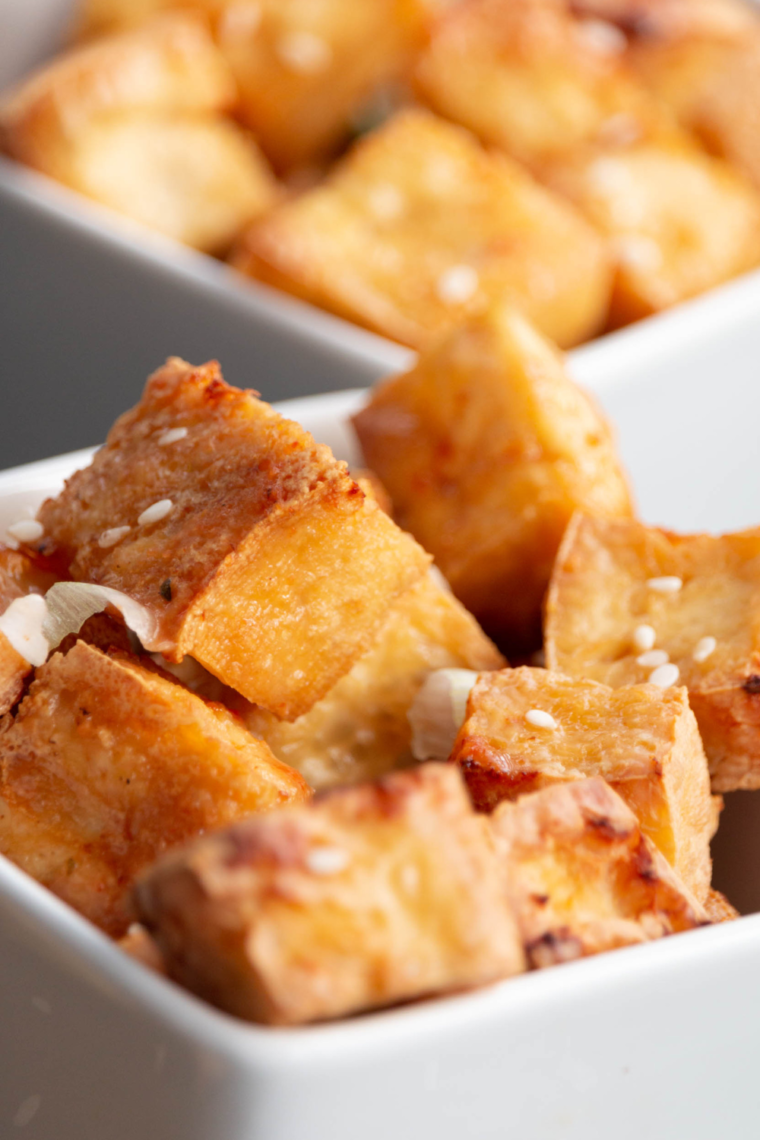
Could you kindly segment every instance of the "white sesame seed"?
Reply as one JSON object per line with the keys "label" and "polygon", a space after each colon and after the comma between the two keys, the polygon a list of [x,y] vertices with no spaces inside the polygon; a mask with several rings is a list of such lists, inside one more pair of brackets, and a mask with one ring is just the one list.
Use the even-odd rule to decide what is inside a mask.
{"label": "white sesame seed", "polygon": [[445,304],[462,304],[471,299],[477,291],[479,286],[479,278],[476,270],[467,264],[453,266],[441,273],[436,282],[436,290],[439,297]]}
{"label": "white sesame seed", "polygon": [[615,247],[619,261],[628,268],[641,270],[643,272],[653,272],[661,268],[663,263],[663,257],[661,248],[655,240],[645,235],[627,234],[619,237],[615,243]]}
{"label": "white sesame seed", "polygon": [[137,521],[139,525],[147,525],[161,520],[167,516],[173,509],[173,502],[169,499],[162,499],[149,507],[140,514]]}
{"label": "white sesame seed", "polygon": [[620,29],[610,22],[599,19],[587,19],[579,22],[577,26],[578,35],[587,46],[594,50],[607,55],[618,54],[625,50],[627,43],[626,36]]}
{"label": "white sesame seed", "polygon": [[43,526],[35,520],[19,520],[19,521],[7,527],[7,534],[20,542],[26,543],[35,541],[41,537],[44,532]]}
{"label": "white sesame seed", "polygon": [[525,715],[525,720],[533,726],[548,729],[557,729],[557,723],[552,715],[543,710],[537,709],[531,709]]}
{"label": "white sesame seed", "polygon": [[109,548],[115,545],[130,531],[131,527],[127,525],[108,529],[102,533],[98,541],[98,545],[102,548]]}
{"label": "white sesame seed", "polygon": [[714,636],[705,636],[699,640],[693,652],[693,659],[699,663],[704,662],[713,653],[717,646],[717,642]]}
{"label": "white sesame seed", "polygon": [[404,197],[397,187],[388,182],[382,182],[372,187],[368,198],[370,209],[379,220],[394,220],[404,211]]}
{"label": "white sesame seed", "polygon": [[347,851],[339,848],[326,847],[317,847],[309,851],[306,857],[306,864],[309,870],[315,874],[322,875],[329,875],[337,873],[345,869],[351,859]]}
{"label": "white sesame seed", "polygon": [[170,429],[166,431],[159,437],[157,442],[159,446],[166,446],[184,439],[188,433],[188,427],[177,427],[179,428]]}
{"label": "white sesame seed", "polygon": [[646,584],[649,589],[655,592],[662,593],[675,593],[681,590],[683,583],[682,578],[675,576],[663,576],[649,579]]}
{"label": "white sesame seed", "polygon": [[659,649],[654,649],[637,656],[637,662],[639,665],[652,668],[666,664],[669,660],[669,655],[665,650]]}
{"label": "white sesame seed", "polygon": [[632,637],[632,642],[635,649],[642,653],[652,649],[656,641],[656,631],[651,625],[643,624],[635,628]]}
{"label": "white sesame seed", "polygon": [[665,663],[654,669],[648,678],[648,682],[663,688],[669,687],[675,684],[679,678],[679,670],[678,666],[672,663]]}
{"label": "white sesame seed", "polygon": [[304,74],[316,74],[326,69],[332,60],[332,48],[326,40],[306,30],[296,30],[283,35],[277,42],[276,51],[281,62],[291,70]]}

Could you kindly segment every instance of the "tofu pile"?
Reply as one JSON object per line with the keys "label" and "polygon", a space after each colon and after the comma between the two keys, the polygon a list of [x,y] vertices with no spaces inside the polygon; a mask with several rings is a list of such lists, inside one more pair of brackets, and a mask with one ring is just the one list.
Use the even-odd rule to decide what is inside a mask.
{"label": "tofu pile", "polygon": [[191,246],[228,259],[238,270],[415,349],[427,348],[442,333],[494,307],[518,310],[562,349],[664,309],[760,265],[760,15],[740,0],[279,0],[80,0],[70,49],[0,98],[0,146],[10,155],[112,209]]}
{"label": "tofu pile", "polygon": [[353,422],[370,470],[355,476],[309,433],[250,392],[229,387],[215,362],[196,367],[174,357],[149,378],[141,401],[117,421],[102,448],[36,516],[8,528],[18,549],[0,549],[0,851],[132,954],[232,1014],[270,1025],[314,1022],[471,987],[736,916],[711,885],[710,841],[718,824],[721,791],[760,786],[757,734],[760,680],[760,530],[718,538],[668,534],[638,522],[610,429],[589,398],[570,381],[560,353],[518,311],[496,306],[441,334],[410,371],[379,384]]}

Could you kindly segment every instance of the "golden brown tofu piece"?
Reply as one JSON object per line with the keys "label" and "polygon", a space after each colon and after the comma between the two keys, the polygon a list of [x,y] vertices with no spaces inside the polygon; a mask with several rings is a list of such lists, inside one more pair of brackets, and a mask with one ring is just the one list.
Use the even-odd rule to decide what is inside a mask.
{"label": "golden brown tofu piece", "polygon": [[551,187],[568,196],[609,239],[617,262],[610,317],[611,326],[622,325],[654,313],[715,286],[757,265],[760,261],[760,196],[754,187],[722,160],[707,155],[686,137],[674,132],[617,149],[577,153],[555,163],[547,177]]}
{"label": "golden brown tofu piece", "polygon": [[[55,582],[56,576],[37,563],[24,552],[12,550],[0,544],[0,617],[4,614],[13,601],[31,593],[44,595],[49,587]],[[5,633],[0,630],[0,717],[8,712],[22,695],[25,681],[32,671],[32,665],[14,646]]]}
{"label": "golden brown tofu piece", "polygon": [[234,79],[203,23],[184,13],[162,17],[137,30],[103,40],[67,54],[26,80],[0,104],[0,138],[8,153],[82,193],[180,241],[211,252],[224,252],[241,229],[275,202],[274,183],[254,143],[236,124],[220,115],[235,99]]}
{"label": "golden brown tofu piece", "polygon": [[708,892],[707,898],[704,903],[704,908],[711,923],[717,923],[735,920],[740,917],[740,913],[729,901],[723,894],[713,889]]}
{"label": "golden brown tofu piece", "polygon": [[241,713],[251,731],[266,740],[275,755],[301,772],[314,788],[375,778],[393,768],[411,764],[411,731],[407,714],[426,676],[433,670],[452,667],[480,670],[499,668],[504,660],[462,605],[430,576],[426,576],[393,605],[374,645],[309,712],[291,724],[257,708]]}
{"label": "golden brown tofu piece", "polygon": [[614,690],[605,685],[541,669],[524,667],[480,675],[470,695],[467,718],[459,733],[451,759],[460,766],[476,806],[489,811],[501,801],[548,786],[597,775],[603,777],[637,815],[643,834],[653,841],[698,900],[705,899],[711,880],[710,841],[717,827],[717,813],[711,796],[708,765],[685,688],[664,690],[654,685],[637,685]]}
{"label": "golden brown tofu piece", "polygon": [[537,969],[624,946],[649,941],[708,923],[705,912],[654,845],[644,835],[634,814],[600,776],[585,780],[556,785],[500,806],[491,818],[494,837],[502,859],[508,896],[518,919],[529,963]]}
{"label": "golden brown tofu piece", "polygon": [[[656,683],[686,685],[710,765],[713,791],[760,787],[760,527],[724,536],[679,535],[631,521],[594,519],[579,516],[571,523],[558,555],[546,606],[546,651],[548,667],[570,675],[595,679],[616,687],[644,682],[653,677]],[[641,630],[646,632],[649,649],[659,651],[663,664],[642,653]]]}
{"label": "golden brown tofu piece", "polygon": [[72,476],[59,497],[44,503],[38,515],[45,532],[38,545],[76,579],[113,587],[145,606],[155,622],[155,637],[149,647],[177,663],[186,653],[248,699],[289,720],[307,712],[371,646],[393,601],[422,576],[430,559],[350,478],[344,465],[297,424],[283,418],[253,393],[225,385],[216,362],[196,368],[174,357],[149,379],[141,402],[118,420],[90,466]]}
{"label": "golden brown tofu piece", "polygon": [[627,42],[624,33],[608,24],[600,31],[599,21],[574,20],[562,4],[538,0],[467,0],[454,6],[436,28],[430,43],[417,64],[415,79],[420,95],[439,113],[473,130],[485,142],[499,146],[539,174],[546,164],[591,145],[605,146],[620,139],[633,140],[647,133],[661,115],[623,62]]}
{"label": "golden brown tofu piece", "polygon": [[489,631],[509,647],[534,649],[540,638],[540,607],[564,529],[577,506],[604,515],[630,515],[631,501],[608,425],[588,397],[571,382],[556,351],[516,313],[500,307],[467,322],[423,353],[412,371],[386,381],[374,391],[368,405],[353,420],[366,458],[391,494],[397,519],[430,551],[458,597]]}
{"label": "golden brown tofu piece", "polygon": [[483,818],[474,814],[459,775],[451,766],[429,764],[365,785],[326,792],[307,807],[272,813],[217,833],[162,861],[141,880],[136,895],[141,919],[158,942],[171,977],[220,1007],[245,1019],[275,1024],[292,1024],[335,1017],[437,993],[468,988],[522,971],[523,955],[513,917],[505,900],[499,865]]}
{"label": "golden brown tofu piece", "polygon": [[0,851],[109,934],[120,936],[134,916],[129,892],[136,876],[165,852],[213,828],[309,796],[303,777],[278,761],[264,743],[254,739],[224,707],[210,704],[127,655],[108,656],[80,641],[67,655],[55,654],[38,672],[12,723],[0,736]]}
{"label": "golden brown tofu piece", "polygon": [[136,25],[157,11],[171,7],[192,8],[210,18],[219,46],[231,67],[239,88],[239,113],[277,167],[283,169],[323,161],[350,133],[353,117],[376,91],[404,77],[415,52],[422,44],[431,17],[423,0],[306,0],[261,0],[255,4],[215,0],[87,0],[80,22],[80,34],[89,35]]}
{"label": "golden brown tofu piece", "polygon": [[543,332],[565,347],[592,336],[606,320],[611,284],[608,256],[602,240],[572,206],[538,185],[524,169],[503,155],[486,152],[469,133],[422,110],[412,109],[400,112],[353,147],[321,185],[281,205],[249,230],[233,260],[240,269],[414,348],[488,304],[517,304]]}

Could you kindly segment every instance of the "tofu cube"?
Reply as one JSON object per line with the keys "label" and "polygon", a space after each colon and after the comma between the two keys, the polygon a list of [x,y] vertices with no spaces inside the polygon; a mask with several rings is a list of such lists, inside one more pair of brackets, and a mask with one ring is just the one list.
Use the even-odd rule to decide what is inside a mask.
{"label": "tofu cube", "polygon": [[500,307],[470,320],[423,352],[412,370],[382,383],[353,422],[366,458],[390,492],[397,520],[430,551],[459,599],[507,650],[530,650],[540,643],[541,604],[564,530],[575,509],[612,516],[631,514],[631,501],[609,427],[590,399],[571,382],[556,351],[516,313]]}
{"label": "tofu cube", "polygon": [[[594,679],[615,687],[653,681],[660,684],[677,683],[687,687],[709,762],[714,792],[760,786],[760,527],[722,536],[676,534],[632,521],[595,519],[579,516],[571,523],[558,556],[546,607],[546,654],[548,667],[573,676]],[[643,626],[655,632],[652,648],[660,650],[663,664],[655,664],[649,655],[642,656],[637,633]]]}
{"label": "tofu cube", "polygon": [[699,901],[705,900],[711,881],[710,841],[717,827],[717,812],[711,796],[707,760],[685,689],[641,684],[614,690],[605,685],[537,668],[521,668],[481,674],[469,697],[467,718],[459,733],[451,758],[461,769],[476,806],[486,811],[528,792],[593,776],[602,776],[636,814],[643,832],[658,848]]}
{"label": "tofu cube", "polygon": [[486,304],[518,304],[537,327],[563,346],[579,343],[597,331],[606,320],[611,285],[610,266],[603,240],[572,206],[534,182],[529,173],[505,156],[486,152],[469,133],[418,108],[400,112],[353,147],[322,184],[279,206],[248,231],[233,259],[238,268],[416,349]]}
{"label": "tofu cube", "polygon": [[233,715],[219,705],[208,703],[131,656],[104,654],[80,641],[67,655],[56,654],[40,668],[14,719],[0,735],[0,852],[112,936],[122,935],[134,917],[130,893],[134,879],[163,853],[203,833],[249,815],[308,797],[308,788],[301,776],[278,761],[264,743],[253,738]]}
{"label": "tofu cube", "polygon": [[628,945],[645,942],[707,924],[707,915],[653,844],[643,834],[634,814],[600,776],[585,780],[554,785],[512,803],[504,802],[490,818],[495,842],[502,859],[508,896],[517,915],[529,964],[538,969]]}
{"label": "tofu cube", "polygon": [[407,714],[428,673],[439,668],[458,667],[479,670],[500,668],[504,659],[463,606],[430,576],[425,576],[393,605],[374,645],[311,710],[291,724],[255,707],[240,711],[251,732],[265,739],[276,756],[302,773],[313,788],[365,781],[411,763],[411,730]]}
{"label": "tofu cube", "polygon": [[[117,421],[90,466],[74,474],[58,497],[44,503],[38,515],[45,532],[37,545],[73,578],[116,588],[143,605],[156,621],[156,636],[148,647],[177,662],[189,654],[227,685],[282,718],[295,719],[320,699],[373,643],[393,601],[422,576],[430,559],[350,478],[344,465],[297,424],[283,418],[253,393],[227,386],[216,363],[196,368],[174,357],[149,379],[141,402]],[[106,532],[121,535],[111,546],[100,542]]]}
{"label": "tofu cube", "polygon": [[285,1025],[327,1019],[429,995],[476,986],[520,972],[525,963],[485,820],[473,812],[459,775],[451,766],[429,764],[364,785],[325,792],[307,807],[268,814],[215,834],[160,862],[138,885],[136,896],[141,919],[157,941],[171,977],[226,1011],[254,1021]]}
{"label": "tofu cube", "polygon": [[226,252],[237,232],[275,202],[274,182],[254,143],[235,123],[220,114],[236,99],[233,77],[203,23],[187,14],[171,14],[139,28],[75,50],[38,71],[0,103],[0,138],[7,153],[107,206],[173,238],[209,252]]}
{"label": "tofu cube", "polygon": [[610,316],[611,326],[622,325],[657,312],[715,286],[757,265],[760,261],[760,196],[755,188],[725,162],[706,154],[687,138],[675,132],[621,148],[579,153],[556,162],[547,176],[550,186],[567,196],[609,240],[617,262]]}

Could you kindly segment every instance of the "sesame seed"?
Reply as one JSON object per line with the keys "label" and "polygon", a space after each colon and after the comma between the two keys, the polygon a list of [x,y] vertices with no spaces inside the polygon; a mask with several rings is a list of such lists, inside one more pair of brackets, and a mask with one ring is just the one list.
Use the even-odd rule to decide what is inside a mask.
{"label": "sesame seed", "polygon": [[625,50],[627,43],[626,35],[618,28],[610,22],[599,19],[587,19],[579,22],[577,29],[578,33],[584,44],[594,50],[606,55],[618,54]]}
{"label": "sesame seed", "polygon": [[7,527],[7,534],[18,541],[25,543],[32,542],[40,538],[44,532],[43,526],[35,520],[28,519],[26,520],[21,520]]}
{"label": "sesame seed", "polygon": [[531,709],[525,715],[526,722],[533,726],[548,729],[557,729],[557,723],[551,714],[539,709]]}
{"label": "sesame seed", "polygon": [[159,446],[166,446],[184,439],[188,433],[188,427],[179,427],[177,428],[166,430],[157,440]]}
{"label": "sesame seed", "polygon": [[669,660],[669,655],[665,650],[659,649],[653,649],[637,657],[637,663],[642,666],[649,667],[656,667],[666,664]]}
{"label": "sesame seed", "polygon": [[436,290],[439,297],[445,304],[462,304],[471,299],[477,291],[479,286],[479,278],[476,270],[467,264],[453,266],[444,271],[438,278],[436,284]]}
{"label": "sesame seed", "polygon": [[678,666],[672,663],[665,663],[654,669],[648,678],[648,682],[663,688],[671,687],[679,680],[679,670]]}
{"label": "sesame seed", "polygon": [[304,74],[316,74],[326,69],[332,60],[332,48],[326,40],[306,30],[296,30],[282,36],[277,43],[276,50],[280,60],[284,65],[294,71]]}
{"label": "sesame seed", "polygon": [[166,517],[173,509],[173,502],[169,499],[162,499],[149,507],[140,514],[137,521],[139,525],[148,525],[159,521]]}
{"label": "sesame seed", "polygon": [[693,659],[699,663],[704,662],[713,653],[717,646],[717,642],[714,636],[705,636],[699,640],[693,652]]}
{"label": "sesame seed", "polygon": [[632,642],[635,649],[642,653],[652,649],[654,647],[656,639],[656,631],[651,625],[643,624],[635,628],[632,637]]}
{"label": "sesame seed", "polygon": [[370,190],[368,202],[371,210],[376,217],[381,220],[395,220],[404,210],[404,196],[392,183],[384,182],[376,185]]}
{"label": "sesame seed", "polygon": [[115,545],[130,531],[131,527],[127,525],[108,529],[102,533],[98,541],[98,545],[102,548],[109,548]]}
{"label": "sesame seed", "polygon": [[325,846],[315,848],[309,851],[306,857],[306,864],[309,870],[315,874],[322,875],[328,875],[337,873],[345,869],[350,860],[349,854],[343,849]]}
{"label": "sesame seed", "polygon": [[675,593],[681,590],[683,583],[682,578],[675,576],[663,576],[649,579],[646,584],[650,590],[660,593]]}

